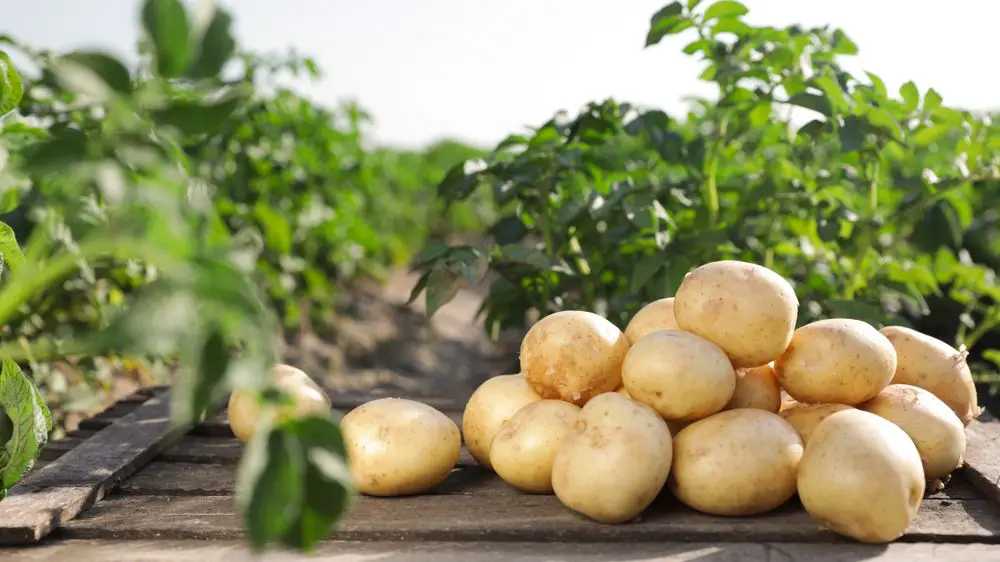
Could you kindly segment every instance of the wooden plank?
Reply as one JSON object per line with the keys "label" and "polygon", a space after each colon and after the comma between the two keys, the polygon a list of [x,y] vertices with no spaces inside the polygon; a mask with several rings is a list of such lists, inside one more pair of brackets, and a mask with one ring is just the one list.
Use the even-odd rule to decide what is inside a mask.
{"label": "wooden plank", "polygon": [[[191,435],[210,437],[234,437],[229,424],[227,411],[224,410],[215,416],[195,426],[190,432]],[[463,413],[461,409],[447,409],[441,411],[454,421],[461,430]],[[340,409],[334,406],[334,411],[340,416],[346,413],[350,408],[344,409]],[[101,423],[99,419],[91,423]],[[354,404],[359,405],[365,401]]]}
{"label": "wooden plank", "polygon": [[98,433],[97,431],[79,429],[68,433],[65,438],[49,442],[44,449],[40,459],[49,461],[57,459],[69,451],[78,446],[87,439]]}
{"label": "wooden plank", "polygon": [[[755,517],[730,518],[701,515],[666,497],[645,512],[641,522],[619,525],[603,525],[584,518],[565,508],[554,496],[522,495],[505,496],[502,501],[487,495],[463,495],[459,494],[385,498],[359,497],[331,539],[369,541],[613,542],[739,542],[751,537],[760,542],[849,542],[821,528],[794,501],[769,514]],[[97,539],[131,539],[144,538],[222,540],[243,538],[242,522],[235,512],[232,495],[216,496],[116,496],[93,507],[85,515],[63,527],[67,537]],[[993,504],[984,500],[974,501],[927,500],[902,541],[973,542],[1000,544],[1000,514]]]}
{"label": "wooden plank", "polygon": [[1000,507],[1000,421],[988,418],[987,421],[974,422],[967,427],[967,446],[963,476],[979,489],[986,497]]}
{"label": "wooden plank", "polygon": [[[619,543],[455,543],[433,542],[413,544],[330,541],[319,545],[316,551],[308,560],[319,562],[508,562],[512,560],[527,562],[577,561],[582,562],[688,562],[692,561],[719,562],[782,561],[839,562],[859,560],[910,562],[992,562],[1000,559],[997,546],[981,544],[894,543],[889,545],[786,543],[633,543],[625,549]],[[287,562],[304,558],[275,550],[255,558],[242,541],[195,541],[129,540],[115,541],[65,540],[25,549],[15,549],[4,552],[4,562],[105,562],[124,559],[124,552],[130,562],[226,562],[252,559],[261,562]]]}
{"label": "wooden plank", "polygon": [[10,490],[10,495],[0,505],[0,544],[19,544],[35,542],[99,501],[115,486],[152,459],[167,444],[181,435],[171,427],[169,391],[165,391],[137,408],[119,421],[38,471],[33,471],[20,483]]}

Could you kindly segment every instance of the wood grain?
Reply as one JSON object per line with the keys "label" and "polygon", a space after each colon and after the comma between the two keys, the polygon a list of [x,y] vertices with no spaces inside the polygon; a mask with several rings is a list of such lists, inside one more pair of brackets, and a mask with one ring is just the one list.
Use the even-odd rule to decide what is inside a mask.
{"label": "wood grain", "polygon": [[989,499],[1000,507],[1000,421],[988,417],[986,421],[974,421],[967,427],[967,446],[965,458],[966,465],[962,470],[964,476]]}

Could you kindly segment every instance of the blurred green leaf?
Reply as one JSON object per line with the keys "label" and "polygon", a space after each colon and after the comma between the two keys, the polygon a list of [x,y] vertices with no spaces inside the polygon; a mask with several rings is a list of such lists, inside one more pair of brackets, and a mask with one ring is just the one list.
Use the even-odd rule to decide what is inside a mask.
{"label": "blurred green leaf", "polygon": [[823,115],[828,117],[832,115],[832,109],[829,101],[826,97],[806,92],[802,92],[791,96],[788,101],[789,104],[815,111]]}
{"label": "blurred green leaf", "polygon": [[719,18],[730,17],[737,17],[747,14],[749,11],[747,7],[741,3],[733,0],[720,0],[710,5],[705,11],[703,15],[705,21]]}
{"label": "blurred green leaf", "polygon": [[15,273],[24,267],[25,259],[13,229],[6,223],[0,222],[0,259],[3,266]]}
{"label": "blurred green leaf", "polygon": [[426,314],[428,317],[432,316],[443,306],[448,303],[457,295],[460,288],[461,277],[450,270],[439,268],[431,271],[429,275],[425,288],[426,296]]}
{"label": "blurred green leaf", "polygon": [[919,105],[920,97],[919,91],[915,84],[912,81],[908,81],[901,86],[899,92],[903,100],[904,108],[905,111],[910,112],[915,111]]}
{"label": "blurred green leaf", "polygon": [[237,475],[236,500],[241,512],[249,541],[255,549],[262,549],[267,543],[281,541],[292,531],[306,501],[305,491],[300,483],[306,467],[301,443],[290,433],[261,420],[243,454]]}
{"label": "blurred green leaf", "polygon": [[180,0],[145,0],[142,10],[142,20],[144,28],[155,49],[156,67],[160,76],[167,78],[179,77],[188,65],[191,55],[190,26],[185,9]]}
{"label": "blurred green leaf", "polygon": [[216,132],[225,127],[229,120],[246,100],[240,93],[234,93],[215,102],[204,102],[180,100],[173,101],[165,109],[153,111],[153,116],[160,125],[174,127],[186,135],[196,135]]}
{"label": "blurred green leaf", "polygon": [[645,256],[636,263],[629,278],[629,290],[634,293],[637,293],[647,285],[659,271],[663,265],[663,256],[655,254],[651,254]]}
{"label": "blurred green leaf", "polygon": [[650,19],[650,25],[644,46],[648,47],[657,44],[666,36],[683,30],[691,26],[691,22],[683,16],[684,9],[680,2],[676,1],[665,6],[656,12]]}
{"label": "blurred green leaf", "polygon": [[236,44],[232,34],[232,18],[228,12],[222,9],[216,9],[210,24],[201,38],[201,42],[195,59],[185,73],[186,76],[197,79],[213,78],[219,75],[225,65],[233,56],[236,50]]}
{"label": "blurred green leaf", "polygon": [[127,94],[132,92],[132,80],[129,71],[120,61],[105,53],[93,51],[77,51],[67,55],[61,59],[82,66],[95,74],[109,87],[119,93]]}
{"label": "blurred green leaf", "polygon": [[20,76],[6,52],[0,49],[0,117],[2,117],[17,107],[23,94],[23,88]]}

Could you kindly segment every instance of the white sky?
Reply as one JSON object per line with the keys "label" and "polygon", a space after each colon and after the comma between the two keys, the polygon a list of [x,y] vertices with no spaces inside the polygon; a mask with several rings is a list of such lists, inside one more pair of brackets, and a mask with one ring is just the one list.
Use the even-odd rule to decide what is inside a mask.
{"label": "white sky", "polygon": [[[374,115],[376,141],[400,145],[417,145],[446,136],[489,144],[527,125],[537,125],[559,109],[575,110],[587,101],[611,97],[679,112],[683,96],[709,92],[697,79],[699,71],[695,60],[680,53],[683,43],[673,40],[643,51],[642,46],[650,16],[668,0],[234,0],[222,1],[234,14],[237,33],[246,48],[281,51],[290,46],[316,58],[326,74],[321,83],[304,86],[303,92],[323,104],[354,97]],[[995,66],[1000,46],[993,34],[1000,17],[1000,2],[993,0],[906,1],[902,0],[745,0],[752,22],[772,25],[828,23],[843,28],[861,48],[854,67],[876,72],[894,89],[907,80],[914,80],[922,91],[933,85],[949,103],[973,109],[1000,108]],[[126,55],[135,45],[140,0],[0,0],[0,31],[34,45],[57,49],[100,47]]]}

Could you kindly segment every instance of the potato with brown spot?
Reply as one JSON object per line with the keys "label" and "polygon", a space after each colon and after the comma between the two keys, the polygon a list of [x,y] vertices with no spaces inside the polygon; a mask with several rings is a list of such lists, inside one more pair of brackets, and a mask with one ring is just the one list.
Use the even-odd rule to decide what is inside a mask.
{"label": "potato with brown spot", "polygon": [[980,414],[977,392],[970,370],[966,361],[967,352],[958,350],[942,341],[912,329],[900,326],[883,327],[881,331],[889,340],[897,353],[898,360],[893,383],[913,385],[929,391],[946,403],[966,426]]}
{"label": "potato with brown spot", "polygon": [[580,414],[581,407],[561,400],[541,400],[524,406],[504,425],[493,440],[490,451],[490,459],[495,472],[507,483],[525,492],[539,494],[552,494],[552,470],[556,452],[572,429]]}
{"label": "potato with brown spot", "polygon": [[674,297],[668,297],[651,302],[637,312],[626,327],[625,334],[633,344],[652,332],[662,330],[674,330],[679,329],[674,313]]}
{"label": "potato with brown spot", "polygon": [[840,411],[854,407],[842,404],[798,404],[778,414],[796,430],[802,440],[803,445],[807,445],[812,434],[821,422],[834,413]]}
{"label": "potato with brown spot", "polygon": [[674,314],[679,327],[709,340],[723,349],[736,368],[748,368],[764,365],[778,357],[788,345],[796,324],[799,302],[790,283],[772,270],[756,264],[730,260],[723,260],[702,265],[686,275],[674,297]]}
{"label": "potato with brown spot", "polygon": [[816,321],[797,329],[788,348],[775,362],[775,369],[782,387],[791,397],[800,402],[819,404],[836,403],[854,405],[871,399],[890,383],[897,366],[896,351],[886,337],[868,323],[856,319],[837,318]]}
{"label": "potato with brown spot", "polygon": [[724,516],[743,516],[769,512],[788,501],[796,492],[796,471],[803,454],[803,445],[796,431],[784,420],[772,412],[749,408],[724,411],[688,425],[674,437],[674,462],[668,486],[672,493],[687,506],[705,513]]}
{"label": "potato with brown spot", "polygon": [[[274,421],[279,422],[312,414],[331,413],[331,403],[328,395],[303,371],[287,364],[276,364],[268,373],[272,384],[278,389],[284,392],[292,400],[292,404],[277,406]],[[228,423],[235,436],[243,443],[248,443],[252,438],[260,421],[261,413],[257,396],[254,392],[238,389],[231,393],[228,403]]]}
{"label": "potato with brown spot", "polygon": [[484,382],[473,392],[465,407],[462,420],[462,431],[466,446],[470,454],[484,467],[490,468],[490,449],[492,441],[505,423],[519,410],[526,405],[543,399],[529,386],[522,374],[508,374],[491,377]]}
{"label": "potato with brown spot", "polygon": [[735,389],[732,397],[723,409],[755,408],[775,413],[779,412],[781,405],[781,389],[772,365],[768,364],[758,367],[736,370],[736,380]]}
{"label": "potato with brown spot", "polygon": [[621,386],[621,365],[630,346],[628,338],[613,324],[605,318],[590,312],[573,310],[556,312],[543,318],[531,327],[522,342],[520,349],[521,371],[532,389],[543,398],[564,400],[581,406],[596,395],[614,391]]}
{"label": "potato with brown spot", "polygon": [[348,462],[354,483],[360,493],[376,496],[399,496],[419,494],[430,490],[443,482],[457,463],[461,447],[461,436],[457,424],[440,411],[426,404],[409,399],[381,398],[362,405],[345,415],[340,424],[347,452]]}
{"label": "potato with brown spot", "polygon": [[553,465],[552,482],[555,495],[568,508],[597,521],[610,524],[621,523],[634,519],[646,509],[661,491],[671,469],[672,453],[671,435],[664,421],[650,408],[611,391],[597,396],[584,406],[574,427],[557,451]]}

